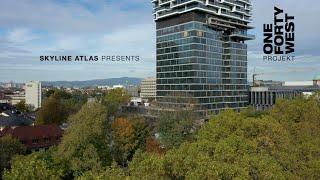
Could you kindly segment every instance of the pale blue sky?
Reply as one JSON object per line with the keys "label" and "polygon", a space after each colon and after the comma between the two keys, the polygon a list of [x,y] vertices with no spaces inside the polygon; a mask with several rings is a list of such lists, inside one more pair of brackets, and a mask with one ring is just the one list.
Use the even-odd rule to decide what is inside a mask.
{"label": "pale blue sky", "polygon": [[[0,81],[7,81],[11,80],[21,82],[29,80],[77,80],[100,79],[125,76],[142,78],[155,75],[155,25],[153,21],[151,0],[23,0],[19,1],[7,0],[1,0],[0,13]],[[319,45],[320,37],[319,33],[320,25],[320,1],[308,0],[278,0],[277,3],[296,18],[296,54],[298,58],[295,62],[285,63],[262,62],[262,24],[272,21],[274,1],[253,0],[254,8],[253,25],[257,28],[250,33],[257,35],[256,40],[249,42],[249,74],[251,74],[255,66],[257,72],[266,73],[259,78],[278,80],[310,80],[315,75],[320,73],[320,56]],[[142,59],[137,63],[83,63],[39,62],[39,55],[139,55]]]}

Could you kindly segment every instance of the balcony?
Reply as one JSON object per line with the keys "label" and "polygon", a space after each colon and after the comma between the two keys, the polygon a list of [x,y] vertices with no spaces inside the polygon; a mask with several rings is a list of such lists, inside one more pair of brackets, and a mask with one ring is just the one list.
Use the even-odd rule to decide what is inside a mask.
{"label": "balcony", "polygon": [[255,39],[255,35],[247,34],[247,32],[245,31],[235,31],[231,33],[230,37],[236,38],[244,40],[253,40]]}

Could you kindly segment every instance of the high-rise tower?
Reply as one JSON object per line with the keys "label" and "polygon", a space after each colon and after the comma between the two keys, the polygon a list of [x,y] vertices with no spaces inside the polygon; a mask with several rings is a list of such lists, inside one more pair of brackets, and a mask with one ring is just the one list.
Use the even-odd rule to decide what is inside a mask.
{"label": "high-rise tower", "polygon": [[35,81],[30,81],[25,84],[26,103],[26,104],[30,105],[35,109],[37,109],[41,107],[42,97],[42,95],[41,82]]}
{"label": "high-rise tower", "polygon": [[247,67],[247,46],[244,42],[255,37],[246,33],[249,28],[253,28],[248,25],[251,21],[251,13],[252,7],[251,0],[153,0],[154,6],[154,17],[156,22],[157,32],[157,102],[175,106],[183,104],[181,101],[175,101],[177,96],[196,102],[198,111],[205,115],[212,113],[217,113],[222,109],[228,108],[239,109],[246,107],[248,100]]}

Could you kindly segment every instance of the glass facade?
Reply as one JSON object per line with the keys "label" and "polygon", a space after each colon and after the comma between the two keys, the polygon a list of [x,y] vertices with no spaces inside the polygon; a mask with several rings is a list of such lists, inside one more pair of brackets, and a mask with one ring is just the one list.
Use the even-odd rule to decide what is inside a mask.
{"label": "glass facade", "polygon": [[195,104],[197,109],[202,115],[206,116],[212,113],[217,113],[224,109],[230,108],[238,110],[247,106],[248,102],[247,63],[247,46],[244,41],[254,39],[253,35],[247,34],[247,30],[253,28],[248,24],[251,22],[252,10],[252,5],[251,0],[152,0],[154,7],[154,16],[157,27],[157,101],[161,104],[166,104],[166,107],[175,106],[185,106],[189,104]]}
{"label": "glass facade", "polygon": [[197,105],[197,109],[205,115],[209,113],[218,113],[221,109],[228,108],[232,108],[239,109],[246,106],[248,101],[247,88],[247,45],[238,40],[232,40],[232,38],[221,31],[218,31],[204,23],[195,21],[185,23],[157,29],[157,99],[159,103],[166,103],[173,106],[180,105],[182,102],[174,102],[172,99],[177,96],[181,98],[192,99]]}

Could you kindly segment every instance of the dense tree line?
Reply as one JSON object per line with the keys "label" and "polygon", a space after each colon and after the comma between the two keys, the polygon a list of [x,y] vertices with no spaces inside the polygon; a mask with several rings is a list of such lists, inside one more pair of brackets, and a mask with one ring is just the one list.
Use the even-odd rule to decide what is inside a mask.
{"label": "dense tree line", "polygon": [[69,93],[63,90],[56,89],[52,89],[48,91],[47,91],[45,95],[46,99],[44,101],[41,108],[39,109],[37,113],[36,124],[60,124],[66,122],[69,116],[78,112],[81,108],[87,101],[87,96],[78,91],[71,93]]}
{"label": "dense tree line", "polygon": [[[212,118],[199,129],[191,120],[189,112],[178,112],[174,114],[168,113],[160,117],[159,122],[156,126],[158,137],[153,137],[150,128],[140,116],[113,115],[117,105],[110,105],[112,113],[108,112],[109,107],[98,102],[85,104],[78,113],[69,117],[70,127],[65,134],[60,145],[45,152],[40,152],[25,156],[16,156],[12,162],[11,169],[5,170],[4,179],[138,179],[320,179],[320,105],[318,96],[307,98],[300,97],[293,100],[279,100],[269,112],[259,112],[248,109],[239,113],[231,110],[227,110]],[[117,101],[118,105],[122,103],[123,93],[118,92],[116,97],[121,97]]]}

